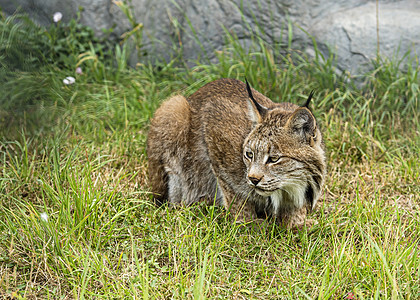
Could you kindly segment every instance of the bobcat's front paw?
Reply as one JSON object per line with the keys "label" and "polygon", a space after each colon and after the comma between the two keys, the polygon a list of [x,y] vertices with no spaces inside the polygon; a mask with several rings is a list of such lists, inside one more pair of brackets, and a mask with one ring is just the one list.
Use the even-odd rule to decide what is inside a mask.
{"label": "bobcat's front paw", "polygon": [[290,229],[294,231],[298,231],[303,229],[305,228],[310,229],[313,225],[317,224],[317,221],[313,219],[307,218],[307,209],[306,207],[302,207],[302,208],[294,211],[287,215],[279,219],[280,223],[288,229]]}
{"label": "bobcat's front paw", "polygon": [[294,222],[290,222],[286,224],[286,228],[293,231],[295,233],[306,229],[306,230],[310,231],[312,227],[318,223],[315,219],[304,218],[303,220],[301,219],[298,220],[294,219]]}

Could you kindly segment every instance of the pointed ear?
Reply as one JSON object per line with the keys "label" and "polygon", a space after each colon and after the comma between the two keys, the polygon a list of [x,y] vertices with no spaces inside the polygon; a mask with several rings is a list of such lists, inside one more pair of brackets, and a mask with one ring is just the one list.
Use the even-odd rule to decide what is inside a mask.
{"label": "pointed ear", "polygon": [[265,107],[257,102],[253,96],[251,88],[246,78],[245,77],[247,91],[248,95],[248,105],[249,115],[254,125],[258,123],[261,123],[268,111],[268,108]]}
{"label": "pointed ear", "polygon": [[285,127],[295,134],[302,138],[305,141],[312,144],[314,139],[316,139],[316,121],[312,113],[304,107],[299,108],[291,115],[286,123]]}

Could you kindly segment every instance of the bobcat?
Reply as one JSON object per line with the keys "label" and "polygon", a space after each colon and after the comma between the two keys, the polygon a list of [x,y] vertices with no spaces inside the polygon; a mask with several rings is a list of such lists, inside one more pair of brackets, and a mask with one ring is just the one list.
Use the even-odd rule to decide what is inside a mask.
{"label": "bobcat", "polygon": [[246,222],[260,218],[272,217],[289,228],[304,226],[307,208],[312,209],[320,196],[326,170],[324,148],[321,134],[314,116],[307,107],[312,97],[312,92],[303,108],[291,103],[275,103],[246,84],[238,80],[230,79],[220,79],[205,85],[188,98],[178,95],[166,100],[156,112],[152,121],[147,143],[147,152],[149,160],[149,176],[155,201],[159,205],[168,200],[171,205],[183,204],[188,205],[201,200],[223,205],[235,215],[238,222]]}

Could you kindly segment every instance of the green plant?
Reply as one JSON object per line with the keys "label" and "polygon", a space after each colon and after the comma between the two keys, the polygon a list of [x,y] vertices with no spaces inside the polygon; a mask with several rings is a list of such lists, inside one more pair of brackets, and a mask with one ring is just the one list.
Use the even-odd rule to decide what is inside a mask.
{"label": "green plant", "polygon": [[79,55],[92,49],[104,60],[108,59],[112,57],[113,45],[109,36],[112,30],[108,31],[104,36],[100,38],[94,33],[93,29],[80,23],[80,11],[79,11],[76,18],[71,19],[68,23],[61,22],[61,20],[49,26],[45,32],[49,45],[49,50],[46,55],[47,58],[50,64],[55,65],[61,68],[74,69],[76,65]]}
{"label": "green plant", "polygon": [[14,75],[13,72],[26,71],[34,71],[36,70],[46,63],[44,53],[48,51],[49,45],[43,37],[44,30],[38,26],[26,16],[21,14],[16,14],[6,18],[3,16],[0,17],[0,60],[1,70],[0,74],[2,80],[6,80],[8,76]]}
{"label": "green plant", "polygon": [[132,8],[130,0],[126,1],[113,1],[121,10],[126,17],[132,29],[124,33],[121,37],[122,41],[120,42],[125,46],[130,43],[131,39],[134,43],[135,49],[137,56],[138,61],[140,62],[142,57],[146,54],[143,51],[143,24],[138,22],[137,21]]}

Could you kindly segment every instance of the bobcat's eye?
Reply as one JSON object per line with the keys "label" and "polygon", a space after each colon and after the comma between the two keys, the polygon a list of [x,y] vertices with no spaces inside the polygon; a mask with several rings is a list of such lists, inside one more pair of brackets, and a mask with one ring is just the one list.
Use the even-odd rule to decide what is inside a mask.
{"label": "bobcat's eye", "polygon": [[268,157],[266,164],[267,162],[267,164],[271,163],[275,163],[279,161],[281,157],[279,156],[272,156]]}
{"label": "bobcat's eye", "polygon": [[249,151],[246,151],[245,154],[246,158],[250,159],[251,161],[253,158],[253,152]]}

